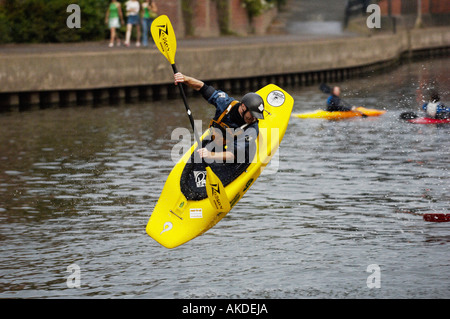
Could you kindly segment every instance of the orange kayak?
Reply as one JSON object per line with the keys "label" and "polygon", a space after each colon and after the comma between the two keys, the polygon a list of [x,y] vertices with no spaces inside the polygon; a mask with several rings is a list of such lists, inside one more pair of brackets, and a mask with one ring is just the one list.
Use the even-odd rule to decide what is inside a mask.
{"label": "orange kayak", "polygon": [[303,113],[299,113],[293,114],[293,116],[304,119],[313,118],[319,119],[336,120],[355,117],[368,116],[379,116],[387,112],[385,110],[371,109],[361,107],[356,108],[357,111],[339,111],[331,112],[323,110],[319,110],[311,112]]}

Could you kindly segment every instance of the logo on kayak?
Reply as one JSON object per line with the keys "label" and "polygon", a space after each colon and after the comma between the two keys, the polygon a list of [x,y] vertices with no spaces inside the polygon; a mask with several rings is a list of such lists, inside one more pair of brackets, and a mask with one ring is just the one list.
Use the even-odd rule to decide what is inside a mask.
{"label": "logo on kayak", "polygon": [[250,186],[254,180],[252,177],[247,183],[244,189],[243,190],[244,193]]}
{"label": "logo on kayak", "polygon": [[206,183],[206,171],[193,171],[194,176],[196,185],[198,188],[205,187]]}
{"label": "logo on kayak", "polygon": [[231,201],[230,204],[231,208],[232,207],[237,203],[241,196],[241,194],[239,193],[237,194],[236,195]]}
{"label": "logo on kayak", "polygon": [[278,90],[276,90],[271,92],[270,92],[267,97],[267,101],[269,104],[270,105],[274,107],[278,107],[282,105],[285,101],[285,97],[284,93]]}
{"label": "logo on kayak", "polygon": [[173,224],[171,222],[167,222],[163,225],[163,229],[160,234],[161,235],[166,232],[169,231],[173,228]]}
{"label": "logo on kayak", "polygon": [[222,203],[220,194],[221,192],[220,184],[216,183],[218,184],[210,184],[210,192],[207,191],[209,197],[210,195],[213,199],[213,203],[216,209],[221,210],[225,209],[224,208],[224,204]]}
{"label": "logo on kayak", "polygon": [[196,218],[203,218],[202,211],[202,209],[200,208],[193,208],[191,209],[190,210],[190,217],[191,219]]}

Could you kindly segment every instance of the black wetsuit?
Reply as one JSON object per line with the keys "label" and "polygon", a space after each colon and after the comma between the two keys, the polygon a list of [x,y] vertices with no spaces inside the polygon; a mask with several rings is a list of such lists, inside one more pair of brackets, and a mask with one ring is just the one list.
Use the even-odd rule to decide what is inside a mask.
{"label": "black wetsuit", "polygon": [[331,95],[327,100],[327,111],[331,112],[338,111],[351,111],[351,107],[345,106],[339,97],[335,95]]}

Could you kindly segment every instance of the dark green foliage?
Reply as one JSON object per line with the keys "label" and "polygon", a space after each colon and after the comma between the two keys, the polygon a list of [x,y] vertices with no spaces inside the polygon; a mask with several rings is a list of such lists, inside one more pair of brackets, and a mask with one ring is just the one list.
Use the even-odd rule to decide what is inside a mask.
{"label": "dark green foliage", "polygon": [[[105,16],[110,0],[0,0],[0,43],[37,43],[93,41],[105,39],[109,36],[109,31],[105,22]],[[267,0],[263,2],[259,0],[241,0],[247,9],[250,18],[259,15],[271,5],[282,6],[287,0]],[[194,35],[193,23],[194,15],[192,11],[192,0],[181,0],[183,18],[187,35]],[[219,11],[219,26],[222,34],[230,34],[229,27],[229,18],[227,14],[228,0],[215,0]],[[67,12],[67,7],[71,4],[78,4],[81,9],[81,28],[69,29],[66,23],[72,12]],[[126,0],[119,0],[123,5]],[[124,31],[124,25],[121,30]]]}
{"label": "dark green foliage", "polygon": [[[104,20],[105,14],[110,1],[107,0],[2,0],[0,6],[0,43],[33,43],[86,41],[97,40],[105,38],[105,34],[106,26]],[[72,29],[68,28],[66,22],[71,13],[67,11],[67,7],[71,4],[78,4],[81,9],[81,28],[76,28]]]}

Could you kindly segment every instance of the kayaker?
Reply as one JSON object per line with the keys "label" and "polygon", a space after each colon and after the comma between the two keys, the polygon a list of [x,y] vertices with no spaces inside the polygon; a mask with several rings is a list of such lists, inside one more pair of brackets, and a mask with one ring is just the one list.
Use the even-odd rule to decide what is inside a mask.
{"label": "kayaker", "polygon": [[440,103],[440,98],[439,93],[435,90],[434,90],[430,92],[430,98],[429,102],[424,103],[422,106],[423,112],[424,110],[427,116],[427,117],[437,119],[443,119],[450,118],[450,107],[446,107],[441,101]]}
{"label": "kayaker", "polygon": [[215,115],[210,124],[213,129],[213,137],[214,143],[204,143],[202,148],[197,151],[201,157],[211,159],[218,162],[235,163],[242,163],[251,161],[256,150],[255,142],[259,132],[258,123],[258,119],[264,119],[264,101],[257,93],[248,93],[244,95],[241,101],[237,101],[224,92],[206,84],[202,81],[180,73],[174,74],[175,84],[184,83],[200,93],[208,102],[216,107]]}
{"label": "kayaker", "polygon": [[340,111],[352,111],[356,109],[356,107],[346,106],[340,98],[340,89],[338,86],[334,86],[332,90],[330,95],[327,100],[327,111],[331,112]]}

